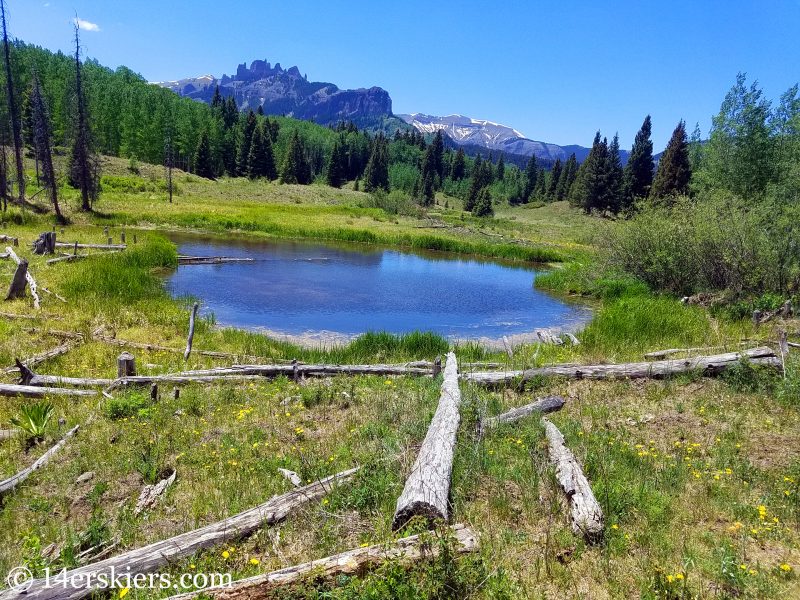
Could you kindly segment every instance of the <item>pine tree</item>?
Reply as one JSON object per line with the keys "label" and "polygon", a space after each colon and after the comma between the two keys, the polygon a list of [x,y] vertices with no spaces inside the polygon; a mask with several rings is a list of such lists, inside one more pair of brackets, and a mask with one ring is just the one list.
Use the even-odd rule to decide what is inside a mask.
{"label": "pine tree", "polygon": [[281,183],[308,185],[311,181],[311,170],[310,165],[306,156],[305,146],[297,128],[295,129],[291,137],[281,172]]}
{"label": "pine tree", "polygon": [[478,154],[473,165],[469,189],[466,197],[464,201],[464,211],[472,211],[476,205],[482,189],[490,184],[488,170],[490,163],[481,159]]}
{"label": "pine tree", "polygon": [[333,147],[326,171],[326,180],[328,185],[336,188],[340,188],[346,179],[345,171],[346,169],[346,157],[344,147],[340,140],[336,140]]}
{"label": "pine tree", "polygon": [[616,133],[606,153],[604,194],[600,203],[601,207],[615,214],[619,212],[624,203],[623,199],[624,189],[624,174],[619,155],[619,143],[618,136]]}
{"label": "pine tree", "polygon": [[264,116],[264,114],[263,105],[259,104],[259,105],[256,112],[258,116]]}
{"label": "pine tree", "polygon": [[503,155],[501,154],[496,167],[496,175],[498,180],[502,182],[505,178],[505,164]]}
{"label": "pine tree", "polygon": [[248,177],[252,179],[261,178],[266,178],[273,181],[277,176],[272,144],[271,139],[263,122],[256,125],[250,145],[250,149],[248,163]]}
{"label": "pine tree", "polygon": [[533,193],[537,183],[538,170],[536,156],[532,154],[527,164],[525,171],[525,186],[523,192],[523,203],[529,202],[532,194]]}
{"label": "pine tree", "polygon": [[539,168],[537,174],[535,187],[532,193],[531,198],[542,202],[545,198],[548,185],[548,180],[547,182],[548,174],[544,168]]}
{"label": "pine tree", "polygon": [[572,189],[570,200],[575,205],[580,207],[588,214],[595,210],[603,210],[605,206],[601,204],[605,196],[606,170],[606,163],[608,151],[607,140],[601,138],[599,130],[595,136],[591,149],[586,159],[581,165]]}
{"label": "pine tree", "polygon": [[214,179],[215,174],[214,171],[209,135],[207,130],[204,130],[200,136],[194,157],[194,171],[198,176],[209,179]]}
{"label": "pine tree", "polygon": [[648,114],[636,136],[625,169],[624,177],[625,185],[625,205],[629,206],[638,199],[647,198],[652,185],[654,168],[653,153],[653,144],[651,138],[651,118]]}
{"label": "pine tree", "polygon": [[668,200],[678,195],[688,194],[691,175],[687,136],[684,122],[682,119],[676,127],[666,148],[659,162],[658,168],[651,188],[650,197],[656,200]]}
{"label": "pine tree", "polygon": [[81,209],[85,211],[91,210],[93,202],[96,198],[99,187],[99,163],[93,149],[93,143],[89,120],[88,109],[83,85],[82,68],[80,60],[79,28],[76,22],[74,29],[75,33],[75,92],[76,114],[74,126],[74,139],[69,164],[69,175],[70,185],[81,190]]}
{"label": "pine tree", "polygon": [[457,152],[453,161],[451,172],[451,177],[454,181],[458,181],[464,178],[466,172],[465,155],[463,149],[459,147]]}
{"label": "pine tree", "polygon": [[257,125],[257,118],[251,109],[248,113],[244,123],[239,141],[239,147],[237,153],[237,174],[245,177],[248,173],[248,164],[250,152],[250,144]]}
{"label": "pine tree", "polygon": [[25,200],[25,181],[23,161],[23,146],[19,111],[15,94],[15,88],[12,73],[9,44],[7,29],[5,0],[0,0],[0,9],[2,20],[4,55],[4,60],[6,76],[6,98],[8,106],[8,116],[11,123],[12,140],[13,142],[16,166],[18,197],[19,202],[23,204]]}
{"label": "pine tree", "polygon": [[437,130],[430,147],[431,149],[435,173],[440,181],[444,178],[443,162],[444,146],[443,138],[441,130]]}
{"label": "pine tree", "polygon": [[555,198],[556,200],[561,201],[567,198],[569,193],[570,187],[574,179],[577,168],[577,164],[575,155],[573,152],[564,165],[562,170],[556,187]]}
{"label": "pine tree", "polygon": [[52,138],[49,112],[41,88],[38,75],[34,72],[30,99],[33,140],[36,158],[41,165],[44,183],[46,188],[57,219],[61,223],[65,222],[58,203],[58,187],[52,157]]}
{"label": "pine tree", "polygon": [[423,181],[422,190],[422,199],[425,206],[430,206],[434,204],[435,200],[434,174],[429,172],[425,177]]}
{"label": "pine tree", "polygon": [[215,109],[220,109],[223,103],[223,99],[221,95],[219,85],[216,85],[212,98],[211,107]]}
{"label": "pine tree", "polygon": [[480,193],[472,210],[472,215],[479,217],[488,217],[494,214],[492,203],[492,198],[488,188],[483,188]]}
{"label": "pine tree", "polygon": [[560,158],[557,158],[551,171],[546,194],[546,201],[551,202],[556,200],[556,190],[562,171],[562,164]]}
{"label": "pine tree", "polygon": [[364,191],[371,192],[380,189],[387,191],[389,190],[388,164],[388,144],[386,139],[381,132],[373,141],[372,151],[364,172]]}

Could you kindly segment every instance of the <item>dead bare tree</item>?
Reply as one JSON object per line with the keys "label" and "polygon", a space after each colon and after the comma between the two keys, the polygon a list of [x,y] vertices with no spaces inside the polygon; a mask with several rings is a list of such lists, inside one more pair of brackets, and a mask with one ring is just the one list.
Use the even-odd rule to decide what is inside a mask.
{"label": "dead bare tree", "polygon": [[14,91],[14,84],[11,67],[10,49],[7,28],[5,0],[0,0],[0,17],[2,21],[4,56],[6,79],[6,90],[9,115],[11,126],[16,165],[18,194],[20,204],[24,206],[25,200],[25,182],[23,162],[23,154],[20,115]]}
{"label": "dead bare tree", "polygon": [[81,210],[90,211],[98,191],[98,162],[92,148],[92,139],[82,74],[82,66],[80,60],[80,42],[78,21],[76,16],[74,28],[75,38],[75,111],[74,138],[69,168],[70,184],[81,191]]}
{"label": "dead bare tree", "polygon": [[34,72],[31,93],[31,104],[35,153],[37,160],[41,165],[44,185],[47,191],[57,219],[59,223],[66,223],[65,219],[61,212],[58,201],[58,185],[53,164],[52,153],[52,140],[50,118],[47,104],[42,92],[38,74]]}

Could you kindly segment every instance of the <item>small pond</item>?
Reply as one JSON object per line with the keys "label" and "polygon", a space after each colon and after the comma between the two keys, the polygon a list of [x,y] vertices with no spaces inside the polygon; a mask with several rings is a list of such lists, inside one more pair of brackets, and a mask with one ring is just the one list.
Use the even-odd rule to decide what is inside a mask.
{"label": "small pond", "polygon": [[170,234],[181,255],[241,257],[251,258],[255,261],[206,265],[181,265],[167,277],[167,286],[172,296],[193,296],[201,299],[201,312],[213,312],[218,324],[265,331],[299,341],[316,339],[340,341],[370,330],[402,333],[416,330],[433,331],[451,339],[492,341],[503,338],[524,339],[538,328],[574,330],[589,318],[588,308],[555,298],[532,287],[538,271],[534,267],[435,252],[409,252],[365,246],[278,240],[257,241],[186,234]]}

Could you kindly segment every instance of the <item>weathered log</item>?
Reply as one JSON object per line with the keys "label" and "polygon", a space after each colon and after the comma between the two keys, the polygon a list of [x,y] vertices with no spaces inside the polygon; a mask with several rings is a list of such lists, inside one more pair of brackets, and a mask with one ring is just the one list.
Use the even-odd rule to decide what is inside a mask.
{"label": "weathered log", "polygon": [[0,441],[11,439],[17,435],[17,432],[14,430],[6,430],[0,429]]}
{"label": "weathered log", "polygon": [[[25,277],[32,295],[35,309],[40,309],[40,300],[38,294],[38,290],[36,282],[29,270],[26,267]],[[20,265],[22,261],[16,254],[11,247],[6,247],[6,250],[9,256],[14,260],[17,265]]]}
{"label": "weathered log", "polygon": [[87,249],[114,250],[124,250],[127,246],[124,244],[93,244],[70,242],[56,242],[56,247],[63,247]]}
{"label": "weathered log", "polygon": [[158,499],[174,482],[176,478],[176,471],[173,469],[172,474],[153,485],[146,485],[141,492],[136,504],[134,511],[134,515],[138,515],[145,510],[152,508],[156,503]]}
{"label": "weathered log", "polygon": [[192,348],[193,339],[195,330],[195,323],[197,314],[199,307],[198,303],[195,302],[190,312],[189,329],[186,348],[184,352],[184,360],[187,360],[190,355]]}
{"label": "weathered log", "polygon": [[61,376],[34,374],[26,384],[33,386],[54,386],[77,387],[104,387],[112,384],[116,380],[105,378],[81,378]]}
{"label": "weathered log", "polygon": [[514,422],[533,414],[546,414],[552,412],[558,411],[564,406],[565,402],[564,398],[560,396],[550,396],[541,398],[532,403],[512,409],[502,414],[484,419],[479,424],[478,429],[479,435],[483,435],[486,431],[499,425]]}
{"label": "weathered log", "polygon": [[451,352],[447,355],[439,402],[416,460],[406,481],[403,492],[398,499],[392,525],[394,531],[402,528],[412,517],[421,516],[431,522],[438,520],[448,521],[449,509],[448,505],[451,473],[457,432],[460,420],[460,404],[461,398],[458,379],[458,369],[455,354]]}
{"label": "weathered log", "polygon": [[68,396],[93,396],[98,393],[93,390],[72,389],[49,387],[41,387],[29,385],[7,384],[3,382],[0,386],[0,396],[15,397],[41,398],[53,395]]}
{"label": "weathered log", "polygon": [[26,592],[13,589],[0,592],[0,600],[22,599],[55,600],[74,600],[90,595],[99,584],[98,575],[109,576],[112,570],[118,573],[128,573],[133,576],[139,573],[151,573],[182,558],[193,555],[201,550],[235,539],[241,538],[264,526],[271,526],[281,521],[298,508],[327,494],[335,483],[342,483],[352,478],[358,468],[354,468],[320,480],[316,482],[274,497],[262,504],[224,520],[139,548],[133,549],[113,557],[68,571],[64,580],[90,582],[86,587],[48,586],[46,579],[37,579],[31,582]]}
{"label": "weathered log", "polygon": [[596,499],[578,461],[566,445],[562,433],[545,417],[543,421],[548,442],[549,458],[555,469],[556,477],[569,503],[573,531],[577,534],[583,535],[588,541],[597,541],[603,536],[603,514],[602,509]]}
{"label": "weathered log", "polygon": [[18,246],[19,241],[17,237],[14,237],[3,234],[4,235],[0,235],[0,241],[13,243],[14,246]]}
{"label": "weathered log", "polygon": [[[79,343],[79,340],[69,340],[61,344],[44,352],[32,356],[22,361],[25,365],[31,368],[45,361],[63,354],[75,347]],[[15,371],[19,368],[16,365],[2,369],[2,373],[10,373]]]}
{"label": "weathered log", "polygon": [[545,344],[558,345],[563,345],[563,340],[553,334],[550,330],[544,329],[536,330],[536,334],[540,341]]}
{"label": "weathered log", "polygon": [[[365,375],[396,376],[407,375],[430,376],[431,372],[429,368],[422,368],[408,367],[404,365],[383,364],[365,365],[337,365],[315,364],[304,364],[297,367],[298,375],[308,377],[324,377],[342,374],[347,375]],[[212,369],[196,372],[206,374],[253,374],[267,377],[285,375],[289,378],[293,372],[293,365],[234,365],[228,368]]]}
{"label": "weathered log", "polygon": [[[97,333],[94,333],[93,339],[106,344],[152,351],[160,351],[167,352],[184,353],[184,349],[170,347],[146,343],[118,339]],[[252,356],[242,354],[200,350],[193,350],[193,352],[198,355],[216,358],[227,358],[253,360],[258,360],[262,357]]]}
{"label": "weathered log", "polygon": [[25,290],[27,286],[27,277],[28,263],[25,259],[18,263],[14,274],[12,278],[6,298],[6,300],[12,300],[26,297],[25,296]]}
{"label": "weathered log", "polygon": [[[211,587],[170,597],[167,600],[187,600],[201,596],[215,600],[265,600],[273,597],[272,593],[278,588],[296,583],[308,578],[317,581],[324,579],[329,580],[344,575],[354,576],[360,575],[388,561],[396,561],[402,565],[409,565],[416,562],[437,557],[441,551],[441,545],[432,542],[437,534],[433,532],[405,537],[395,541],[354,549],[335,555],[260,575],[236,581],[230,585]],[[454,545],[453,549],[456,554],[464,554],[476,551],[478,547],[478,536],[468,527],[459,523],[444,531],[453,537]]]}
{"label": "weathered log", "polygon": [[561,337],[565,337],[570,340],[571,344],[574,345],[580,345],[580,341],[578,339],[573,333],[569,332],[565,332]]}
{"label": "weathered log", "polygon": [[30,315],[18,314],[12,313],[0,312],[0,317],[11,319],[36,320],[42,317],[44,315]]}
{"label": "weathered log", "polygon": [[42,290],[46,293],[53,296],[63,303],[67,304],[67,300],[58,294],[58,293],[54,292],[43,286],[42,285]]}
{"label": "weathered log", "polygon": [[118,378],[122,378],[136,375],[135,357],[131,354],[127,352],[123,352],[117,357],[118,374]]}
{"label": "weathered log", "polygon": [[229,263],[250,262],[254,262],[255,258],[239,257],[211,256],[178,256],[178,265],[185,265],[216,264]]}
{"label": "weathered log", "polygon": [[15,475],[1,482],[0,483],[0,497],[11,491],[27,479],[32,473],[46,465],[78,430],[79,426],[77,425],[67,432],[62,439],[48,450],[31,465],[19,472]]}
{"label": "weathered log", "polygon": [[741,351],[709,356],[694,357],[681,359],[644,362],[601,365],[555,365],[524,370],[501,372],[476,372],[463,374],[462,378],[480,385],[495,386],[507,384],[520,377],[524,381],[539,376],[553,376],[577,379],[590,379],[661,378],[677,374],[697,371],[707,376],[713,376],[745,359],[752,363],[770,366],[779,366],[780,362],[776,357],[774,351],[766,346]]}

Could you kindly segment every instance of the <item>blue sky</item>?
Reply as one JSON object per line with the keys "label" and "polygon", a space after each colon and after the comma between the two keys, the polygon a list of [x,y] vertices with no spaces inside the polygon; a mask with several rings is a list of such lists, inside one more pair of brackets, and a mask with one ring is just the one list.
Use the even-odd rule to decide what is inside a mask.
{"label": "blue sky", "polygon": [[661,150],[678,120],[684,117],[690,131],[698,120],[704,132],[739,70],[760,81],[768,97],[776,98],[800,78],[800,0],[696,0],[592,2],[474,1],[381,2],[377,0],[280,1],[140,0],[8,0],[10,33],[18,38],[52,49],[69,49],[74,14],[89,23],[82,37],[86,53],[108,66],[126,65],[151,80],[234,72],[237,64],[259,58],[288,67],[296,64],[312,80],[332,81],[341,87],[382,86],[390,92],[395,112],[421,112],[437,115],[457,113],[510,125],[533,139],[557,143],[590,145],[596,129],[610,136],[618,130],[622,147],[629,147],[645,114],[652,114],[654,146]]}

